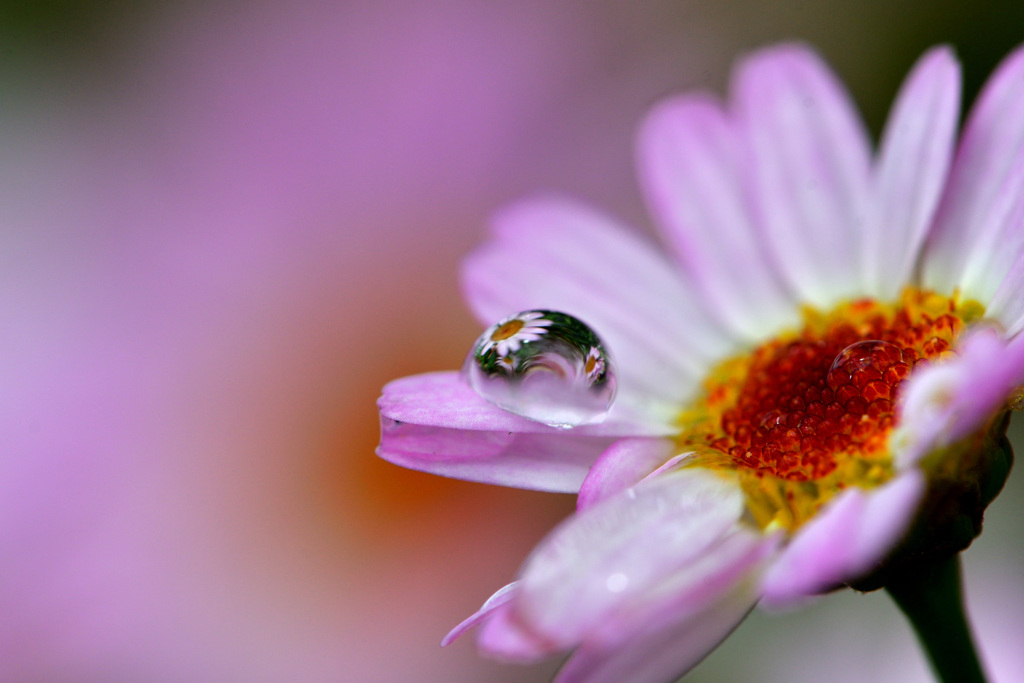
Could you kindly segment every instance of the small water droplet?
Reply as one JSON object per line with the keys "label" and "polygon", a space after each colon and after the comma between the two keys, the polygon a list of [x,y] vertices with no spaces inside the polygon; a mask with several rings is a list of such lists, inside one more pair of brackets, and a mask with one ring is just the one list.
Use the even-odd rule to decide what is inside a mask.
{"label": "small water droplet", "polygon": [[899,346],[880,340],[864,340],[846,347],[835,357],[827,376],[827,382],[830,388],[838,393],[843,386],[851,386],[850,391],[860,394],[868,384],[882,381],[887,370],[896,365],[903,363],[903,353]]}
{"label": "small water droplet", "polygon": [[549,425],[565,428],[602,421],[611,408],[616,393],[616,382],[611,360],[603,343],[592,328],[573,316],[548,310],[530,310],[507,318],[493,325],[480,336],[467,357],[463,371],[471,386],[484,398],[505,410]]}

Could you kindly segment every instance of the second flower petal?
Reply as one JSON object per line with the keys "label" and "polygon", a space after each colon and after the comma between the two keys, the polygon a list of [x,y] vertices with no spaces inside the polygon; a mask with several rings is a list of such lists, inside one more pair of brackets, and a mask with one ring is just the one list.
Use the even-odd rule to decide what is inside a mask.
{"label": "second flower petal", "polygon": [[653,592],[648,602],[633,606],[594,633],[577,649],[556,678],[556,683],[660,683],[677,678],[696,666],[711,650],[733,630],[758,601],[757,577],[774,548],[774,542],[753,531],[743,529],[731,534],[706,552],[703,568],[693,567],[676,581],[670,580]]}
{"label": "second flower petal", "polygon": [[743,510],[743,494],[734,478],[694,468],[652,478],[575,515],[553,531],[528,559],[521,576],[521,592],[512,606],[521,622],[543,639],[567,647],[574,646],[630,605],[646,602],[650,591],[671,576],[684,581],[689,569],[700,566],[706,552],[735,530]]}

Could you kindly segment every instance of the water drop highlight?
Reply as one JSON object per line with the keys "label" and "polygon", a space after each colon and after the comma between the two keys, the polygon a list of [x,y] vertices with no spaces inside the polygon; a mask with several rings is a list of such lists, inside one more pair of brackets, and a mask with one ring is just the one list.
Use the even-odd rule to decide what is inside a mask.
{"label": "water drop highlight", "polygon": [[483,397],[504,410],[548,425],[566,428],[603,421],[615,399],[616,381],[610,357],[603,343],[593,329],[575,317],[555,311],[531,310],[507,318],[493,325],[478,338],[466,360],[463,372],[471,386]]}
{"label": "water drop highlight", "polygon": [[837,392],[844,386],[851,386],[859,393],[864,391],[867,386],[882,383],[891,389],[909,374],[910,366],[907,362],[902,349],[897,345],[879,340],[864,340],[846,347],[834,359],[827,376],[827,383],[832,390]]}

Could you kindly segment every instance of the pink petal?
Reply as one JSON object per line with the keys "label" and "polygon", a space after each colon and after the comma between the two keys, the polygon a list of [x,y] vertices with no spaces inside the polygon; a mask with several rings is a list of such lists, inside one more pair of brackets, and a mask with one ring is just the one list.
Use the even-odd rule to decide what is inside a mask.
{"label": "pink petal", "polygon": [[662,683],[675,680],[690,671],[727,638],[756,604],[757,598],[745,596],[723,602],[715,608],[688,620],[668,624],[659,629],[645,628],[636,634],[636,639],[623,643],[619,648],[582,646],[574,653],[556,677],[555,683],[620,683],[625,680],[634,683]]}
{"label": "pink petal", "polygon": [[903,84],[883,134],[875,178],[873,209],[863,234],[863,249],[867,291],[879,297],[895,298],[910,280],[925,235],[934,215],[950,166],[957,128],[960,94],[960,70],[954,55],[947,46],[931,50],[922,57]]}
{"label": "pink petal", "polygon": [[762,583],[763,604],[767,607],[785,607],[865,576],[884,559],[909,529],[926,487],[923,473],[912,469],[876,490],[868,492],[854,487],[846,490],[819,512],[817,516],[800,529],[790,544],[766,573]]}
{"label": "pink petal", "polygon": [[673,585],[662,587],[647,603],[617,615],[591,636],[577,649],[556,677],[556,683],[659,683],[675,679],[693,668],[731,632],[757,602],[756,578],[775,543],[755,532],[743,530],[728,537],[705,554],[706,566],[701,579],[691,570],[686,580]]}
{"label": "pink petal", "polygon": [[1024,146],[1020,155],[1007,176],[1003,192],[997,198],[985,220],[991,230],[978,236],[978,242],[973,245],[975,250],[965,265],[964,274],[959,284],[963,295],[988,305],[992,303],[997,292],[1010,276],[1014,265],[1024,254]]}
{"label": "pink petal", "polygon": [[825,308],[859,291],[862,270],[857,247],[866,217],[869,171],[869,140],[845,90],[816,54],[805,48],[791,45],[760,51],[741,64],[734,77],[733,90],[739,120],[753,150],[752,179],[760,223],[776,261],[783,265],[782,274],[802,301]]}
{"label": "pink petal", "polygon": [[509,602],[514,596],[519,582],[514,582],[501,588],[485,601],[481,608],[450,631],[441,642],[441,646],[445,647],[460,637],[466,632],[484,620],[496,610]]}
{"label": "pink petal", "polygon": [[691,395],[711,362],[736,348],[700,308],[674,268],[653,246],[627,231],[612,220],[573,201],[550,198],[522,202],[502,210],[494,219],[494,240],[477,250],[464,262],[463,281],[465,295],[475,313],[488,324],[508,314],[532,308],[548,308],[572,314],[592,326],[607,344],[615,365],[618,382],[618,401],[669,421],[675,416],[679,403]]}
{"label": "pink petal", "polygon": [[619,407],[617,399],[610,414],[603,422],[578,426],[569,430],[556,428],[503,410],[483,398],[456,371],[443,371],[410,376],[395,380],[386,385],[378,402],[382,414],[405,423],[454,429],[582,436],[646,436],[675,434],[678,429],[669,424],[644,417],[634,418]]}
{"label": "pink petal", "polygon": [[923,473],[917,469],[898,474],[891,482],[868,494],[868,501],[857,538],[854,543],[854,557],[847,569],[850,581],[866,575],[881,562],[902,539],[908,531],[926,491],[927,483]]}
{"label": "pink petal", "polygon": [[899,408],[899,426],[890,439],[897,467],[908,468],[929,453],[954,443],[981,428],[998,412],[1004,408],[1014,389],[1024,385],[1024,338],[1018,336],[1008,343],[994,330],[978,330],[961,342],[960,355],[943,362],[927,366],[914,372],[907,381]]}
{"label": "pink petal", "polygon": [[698,566],[704,552],[734,530],[743,510],[743,494],[734,479],[694,468],[651,479],[578,513],[554,530],[529,557],[521,576],[521,592],[512,606],[515,612],[537,637],[570,648],[627,605],[644,599],[650,589],[672,575],[685,578],[690,567]]}
{"label": "pink petal", "polygon": [[553,643],[542,640],[537,637],[516,620],[510,602],[497,607],[482,627],[478,641],[478,647],[483,654],[497,660],[510,663],[531,663],[564,649]]}
{"label": "pink petal", "polygon": [[380,457],[402,466],[451,477],[524,488],[562,492],[577,492],[590,467],[616,437],[606,435],[617,426],[608,423],[561,430],[500,410],[480,397],[454,372],[424,374],[400,379],[386,385],[378,403],[381,416],[381,441],[377,451]]}
{"label": "pink petal", "polygon": [[990,79],[969,116],[929,242],[923,265],[924,285],[942,291],[951,291],[958,285],[964,295],[987,304],[1012,266],[1024,249],[1024,99],[1024,48],[1019,48],[1007,58]]}
{"label": "pink petal", "polygon": [[1019,334],[1024,328],[1024,253],[1021,253],[1001,283],[986,311],[986,315],[993,319],[999,321],[1004,327],[1007,338]]}
{"label": "pink petal", "polygon": [[617,441],[602,453],[589,472],[580,489],[577,501],[577,510],[582,510],[596,503],[635,485],[673,455],[674,445],[672,441],[666,439],[644,438],[630,438]]}
{"label": "pink petal", "polygon": [[718,102],[708,96],[683,96],[661,103],[648,116],[640,130],[638,150],[641,185],[671,247],[698,288],[729,329],[750,340],[759,340],[785,326],[798,323],[798,308],[792,295],[784,287],[776,265],[756,228],[750,205],[742,184],[742,154],[735,131]]}

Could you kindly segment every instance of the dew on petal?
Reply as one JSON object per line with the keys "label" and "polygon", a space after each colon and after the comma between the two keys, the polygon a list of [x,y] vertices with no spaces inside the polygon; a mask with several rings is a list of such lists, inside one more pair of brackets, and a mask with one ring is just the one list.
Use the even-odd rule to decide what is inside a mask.
{"label": "dew on petal", "polygon": [[594,330],[575,317],[554,311],[532,310],[509,317],[493,325],[480,336],[467,357],[463,371],[469,383],[479,395],[503,409],[518,415],[550,425],[565,428],[602,421],[611,409],[615,397],[616,382],[611,360],[603,343]]}

